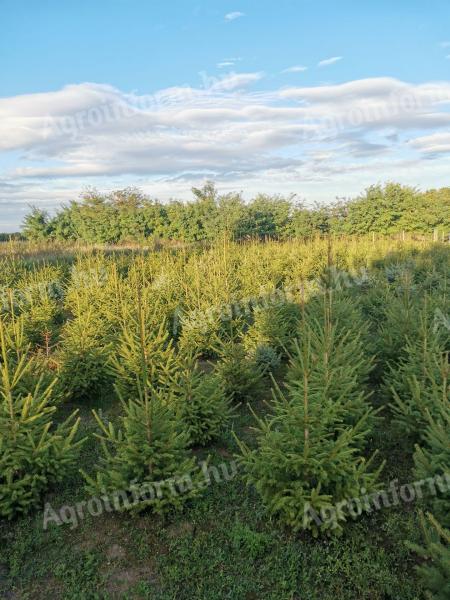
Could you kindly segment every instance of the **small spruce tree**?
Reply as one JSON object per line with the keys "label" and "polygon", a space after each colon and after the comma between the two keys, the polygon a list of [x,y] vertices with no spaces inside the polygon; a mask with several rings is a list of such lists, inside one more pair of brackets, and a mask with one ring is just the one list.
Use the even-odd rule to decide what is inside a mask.
{"label": "small spruce tree", "polygon": [[401,431],[417,441],[421,438],[429,422],[428,414],[435,416],[441,413],[441,405],[444,400],[449,401],[450,396],[449,379],[450,367],[448,357],[444,344],[430,329],[428,324],[423,321],[418,336],[412,340],[407,340],[404,353],[404,357],[397,366],[391,366],[385,382],[386,395],[389,387],[392,399],[391,408],[396,422]]}
{"label": "small spruce tree", "polygon": [[176,357],[166,320],[162,318],[147,305],[143,305],[138,297],[134,310],[127,312],[118,338],[116,347],[110,361],[110,370],[115,382],[115,387],[123,399],[135,399],[138,395],[139,372],[145,367],[148,384],[154,388],[169,386],[176,369]]}
{"label": "small spruce tree", "polygon": [[192,444],[204,446],[220,436],[230,419],[232,412],[230,405],[230,400],[226,395],[219,377],[213,373],[205,373],[200,371],[197,360],[193,357],[188,355],[182,360],[178,358],[178,367],[170,387],[172,398],[171,402],[175,410],[185,424]]}
{"label": "small spruce tree", "polygon": [[[171,405],[167,389],[157,389],[152,385],[147,352],[148,342],[143,321],[143,310],[138,308],[139,340],[139,368],[134,371],[136,396],[124,398],[121,394],[121,390],[116,388],[124,412],[118,429],[112,422],[105,424],[100,415],[93,411],[102,433],[97,435],[101,442],[102,456],[94,478],[82,471],[87,483],[87,490],[94,495],[100,493],[114,498],[119,493],[125,494],[126,498],[121,508],[141,510],[148,507],[157,513],[163,514],[172,509],[181,509],[186,501],[201,494],[201,472],[188,448],[190,441],[188,432],[183,422]],[[130,393],[134,386],[128,385],[126,389]]]}
{"label": "small spruce tree", "polygon": [[432,514],[427,513],[427,521],[422,514],[420,519],[424,542],[424,547],[417,544],[408,543],[408,546],[418,554],[425,561],[416,568],[425,589],[425,596],[427,600],[447,600],[450,596],[450,531],[442,526]]}
{"label": "small spruce tree", "polygon": [[263,377],[264,373],[261,367],[253,360],[246,355],[244,347],[241,344],[231,341],[221,342],[218,348],[219,361],[216,364],[215,371],[225,391],[225,394],[234,402],[247,401],[257,396],[261,391]]}
{"label": "small spruce tree", "polygon": [[449,398],[441,398],[440,414],[434,418],[428,413],[428,423],[423,436],[423,442],[419,447],[418,443],[414,454],[415,472],[418,479],[422,480],[438,476],[444,480],[443,489],[437,490],[437,494],[432,498],[432,512],[444,526],[450,527],[450,474],[449,470],[450,460],[450,443],[449,439],[450,425],[450,405]]}
{"label": "small spruce tree", "polygon": [[272,415],[263,419],[256,418],[257,447],[253,449],[238,441],[242,454],[240,460],[246,472],[246,480],[256,488],[269,512],[295,530],[310,530],[315,537],[320,533],[341,533],[343,524],[351,513],[336,508],[341,503],[376,489],[376,481],[383,465],[376,470],[371,469],[372,458],[368,461],[360,454],[359,447],[363,445],[370,432],[368,421],[370,409],[353,425],[343,425],[346,415],[342,407],[346,406],[345,396],[330,401],[326,382],[310,385],[314,378],[315,361],[311,346],[308,342],[300,347],[302,386],[290,386],[288,399],[279,389],[275,388]]}
{"label": "small spruce tree", "polygon": [[12,339],[0,318],[0,516],[7,518],[26,513],[39,504],[43,495],[50,487],[64,478],[74,466],[80,447],[84,440],[75,440],[79,423],[75,411],[63,423],[55,424],[54,419],[56,408],[52,403],[52,396],[55,380],[49,385],[44,385],[42,378],[35,380],[34,388],[26,392],[22,384],[32,371],[32,362],[27,351],[20,350],[17,355],[17,340]]}
{"label": "small spruce tree", "polygon": [[60,346],[55,356],[59,370],[59,388],[63,396],[78,401],[96,400],[112,391],[112,380],[108,366],[111,353],[111,345],[104,334],[103,322],[91,310],[77,314],[65,324],[62,332]]}

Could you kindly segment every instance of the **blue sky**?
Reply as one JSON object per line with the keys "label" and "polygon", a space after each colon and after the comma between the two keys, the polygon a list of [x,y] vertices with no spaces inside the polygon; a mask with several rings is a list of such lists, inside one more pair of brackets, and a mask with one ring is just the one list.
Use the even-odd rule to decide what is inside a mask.
{"label": "blue sky", "polygon": [[158,2],[138,0],[55,1],[1,0],[0,11],[0,230],[16,230],[30,203],[51,210],[77,196],[86,185],[105,190],[132,184],[162,199],[173,197],[189,198],[189,188],[208,178],[215,180],[222,191],[242,190],[247,198],[257,191],[295,193],[301,198],[324,201],[355,194],[371,183],[392,179],[424,187],[449,185],[450,123],[450,4],[449,0],[345,1],[184,1]]}

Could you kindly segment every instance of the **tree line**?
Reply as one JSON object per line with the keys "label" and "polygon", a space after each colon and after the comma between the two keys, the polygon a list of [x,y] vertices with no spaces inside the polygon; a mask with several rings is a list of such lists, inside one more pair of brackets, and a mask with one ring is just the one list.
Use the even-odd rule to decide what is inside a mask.
{"label": "tree line", "polygon": [[245,202],[239,193],[219,194],[213,182],[208,182],[201,188],[192,188],[194,199],[188,202],[174,200],[164,203],[146,196],[137,188],[130,187],[107,194],[91,189],[82,194],[81,199],[62,207],[54,216],[34,206],[24,220],[21,234],[28,240],[77,240],[89,243],[116,243],[157,238],[190,242],[213,239],[225,233],[235,240],[273,238],[310,237],[321,233],[344,234],[365,234],[369,233],[392,234],[404,231],[425,234],[433,232],[446,233],[450,230],[450,187],[425,191],[395,183],[373,185],[357,197],[349,200],[339,199],[329,205],[316,205],[309,207],[292,196],[288,197],[259,194],[249,202]]}

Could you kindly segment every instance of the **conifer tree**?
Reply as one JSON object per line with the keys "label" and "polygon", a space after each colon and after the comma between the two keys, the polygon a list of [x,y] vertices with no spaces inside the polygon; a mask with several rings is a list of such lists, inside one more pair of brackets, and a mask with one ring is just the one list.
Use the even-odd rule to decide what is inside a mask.
{"label": "conifer tree", "polygon": [[178,344],[181,352],[191,352],[203,355],[205,357],[211,358],[216,356],[216,349],[217,339],[223,338],[224,328],[224,324],[219,310],[213,308],[201,308],[184,312],[179,311],[178,316],[179,327],[181,328]]}
{"label": "conifer tree", "polygon": [[[275,368],[279,363],[281,356],[286,356],[286,349],[289,348],[293,333],[296,328],[300,314],[299,306],[289,302],[266,307],[256,307],[253,312],[253,322],[248,329],[243,338],[243,344],[247,352],[264,366],[268,363],[271,367]],[[267,360],[262,360],[265,355],[270,354],[268,349],[272,348],[273,363]],[[261,348],[266,349],[265,353]]]}
{"label": "conifer tree", "polygon": [[416,337],[418,328],[418,300],[417,295],[414,295],[409,279],[405,279],[404,286],[393,290],[386,295],[384,318],[379,328],[377,342],[377,355],[383,369],[388,364],[396,364],[405,354],[405,346],[408,336],[410,339]]}
{"label": "conifer tree", "polygon": [[334,405],[344,425],[355,425],[369,410],[368,422],[372,428],[375,423],[375,417],[369,403],[368,378],[373,366],[373,358],[367,354],[364,337],[366,333],[366,325],[359,311],[354,306],[351,312],[354,322],[353,326],[346,318],[347,299],[331,294],[326,296],[305,311],[298,331],[300,336],[294,341],[287,377],[287,386],[291,394],[302,396],[304,381],[303,372],[309,367],[304,362],[305,355],[312,363],[308,384],[309,390],[319,390],[326,401]]}
{"label": "conifer tree", "polygon": [[418,554],[424,561],[420,566],[416,567],[425,589],[425,596],[427,600],[447,600],[450,596],[450,531],[444,528],[432,514],[427,513],[427,521],[421,514],[421,525],[424,541],[424,546],[408,543],[408,546]]}
{"label": "conifer tree", "polygon": [[421,445],[416,444],[416,448],[414,456],[415,472],[418,479],[422,480],[438,476],[445,481],[443,489],[438,489],[436,494],[431,501],[432,512],[444,526],[450,527],[450,441],[449,437],[450,427],[450,397],[441,397],[439,410],[433,418],[427,411],[428,424],[423,435],[423,441]]}
{"label": "conifer tree", "polygon": [[215,373],[205,373],[200,371],[196,358],[192,355],[187,355],[184,359],[178,358],[178,367],[170,385],[171,401],[175,411],[181,418],[188,432],[191,444],[206,445],[220,436],[230,419],[232,412],[230,405],[230,400],[226,395],[221,381]]}
{"label": "conifer tree", "polygon": [[114,378],[116,389],[124,399],[135,399],[138,395],[138,388],[139,374],[144,367],[148,384],[154,388],[169,386],[176,369],[176,360],[174,347],[169,333],[167,321],[150,304],[148,297],[143,295],[141,289],[137,294],[133,308],[124,308],[121,331],[118,337],[117,344],[110,362],[110,370]]}
{"label": "conifer tree", "polygon": [[[135,380],[134,386],[129,379],[126,386],[116,387],[123,410],[119,428],[110,422],[106,425],[99,414],[93,411],[101,432],[98,436],[101,442],[102,456],[94,478],[83,472],[89,493],[113,496],[121,491],[128,497],[122,508],[140,510],[147,507],[158,513],[164,513],[173,508],[181,509],[186,501],[201,493],[200,471],[193,456],[189,453],[188,446],[190,442],[189,435],[183,422],[171,405],[168,389],[157,389],[152,382],[153,372],[149,367],[148,340],[143,319],[143,310],[140,306],[137,317],[139,328],[138,334],[139,364],[132,374]],[[120,393],[123,387],[129,395],[125,397]]]}
{"label": "conifer tree", "polygon": [[253,485],[261,496],[268,511],[294,530],[311,530],[315,536],[321,533],[340,533],[344,522],[350,517],[346,510],[335,510],[338,504],[375,489],[378,475],[382,467],[375,471],[371,470],[372,458],[367,462],[358,450],[371,430],[367,423],[370,409],[353,425],[343,426],[343,412],[341,407],[345,405],[345,397],[333,402],[329,400],[326,381],[322,386],[309,384],[314,380],[315,362],[310,342],[301,346],[301,386],[291,386],[288,397],[275,387],[272,415],[263,419],[256,418],[257,447],[253,449],[238,441],[242,454],[240,461],[245,469],[247,482]]}
{"label": "conifer tree", "polygon": [[247,356],[242,345],[233,341],[226,341],[217,345],[218,350],[219,360],[216,364],[215,371],[221,382],[227,396],[234,402],[238,402],[250,400],[260,393],[262,384],[262,380],[264,373],[260,366],[253,360]]}
{"label": "conifer tree", "polygon": [[87,491],[94,495],[106,495],[113,499],[116,494],[126,494],[127,498],[124,502],[123,508],[140,510],[149,507],[154,511],[162,514],[173,508],[178,509],[182,508],[186,501],[201,494],[201,473],[194,458],[189,452],[188,447],[190,440],[183,422],[176,414],[165,396],[165,391],[147,388],[135,399],[121,400],[123,411],[118,428],[112,423],[105,424],[100,415],[94,411],[94,415],[101,431],[97,436],[101,442],[101,458],[95,469],[96,473],[95,478],[82,471],[87,483]]}
{"label": "conifer tree", "polygon": [[19,340],[14,339],[15,332],[19,335],[23,335],[23,321],[18,321],[12,336],[5,327],[4,323],[0,318],[0,516],[10,518],[27,512],[39,503],[43,494],[54,484],[62,480],[74,466],[82,440],[75,441],[79,422],[75,412],[59,425],[54,422],[56,408],[52,401],[52,397],[55,381],[48,385],[44,385],[43,378],[36,380],[32,389],[25,391],[23,383],[32,370],[32,362],[27,349],[23,351]]}
{"label": "conifer tree", "polygon": [[443,418],[443,411],[447,410],[450,403],[450,392],[449,379],[450,369],[448,353],[442,353],[440,348],[435,344],[429,344],[422,341],[416,344],[409,344],[407,350],[408,356],[402,363],[398,371],[392,370],[392,389],[393,401],[391,406],[395,420],[403,432],[410,436],[414,440],[420,440],[426,435],[430,420],[436,418],[440,420]]}
{"label": "conifer tree", "polygon": [[65,323],[61,336],[61,343],[55,358],[59,366],[59,388],[64,396],[78,401],[95,400],[105,395],[112,390],[111,381],[108,364],[111,353],[111,345],[105,333],[103,322],[92,308],[86,312],[77,312],[72,319]]}
{"label": "conifer tree", "polygon": [[373,337],[370,333],[369,323],[363,312],[359,298],[349,294],[346,290],[342,291],[336,291],[332,289],[325,289],[322,294],[313,297],[307,303],[303,298],[301,304],[301,313],[302,317],[294,339],[301,334],[303,323],[324,323],[327,318],[336,331],[337,340],[345,336],[348,342],[355,341],[358,348],[358,355],[362,352],[369,362],[365,368],[370,372],[372,368],[371,364],[375,350]]}

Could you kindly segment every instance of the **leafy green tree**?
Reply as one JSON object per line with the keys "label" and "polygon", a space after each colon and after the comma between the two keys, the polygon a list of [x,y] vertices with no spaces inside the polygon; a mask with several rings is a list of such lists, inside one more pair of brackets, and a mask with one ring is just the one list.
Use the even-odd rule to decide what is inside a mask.
{"label": "leafy green tree", "polygon": [[41,241],[49,238],[51,234],[50,219],[47,212],[36,207],[32,207],[31,212],[26,215],[23,222],[22,231],[23,235],[28,239],[34,241]]}
{"label": "leafy green tree", "polygon": [[73,219],[72,211],[70,207],[63,207],[50,222],[50,225],[53,237],[57,240],[76,240],[78,236],[76,228]]}
{"label": "leafy green tree", "polygon": [[244,202],[241,195],[235,193],[220,195],[213,182],[206,182],[202,188],[192,188],[193,201],[185,202],[173,200],[166,204],[148,198],[137,188],[131,187],[105,194],[93,189],[86,190],[79,201],[74,201],[64,207],[52,219],[43,211],[34,208],[24,221],[23,232],[30,239],[79,239],[89,243],[116,243],[122,241],[142,241],[151,236],[190,242],[211,241],[225,234],[228,238],[237,240],[300,237],[309,237],[326,234],[365,234],[369,233],[392,234],[402,231],[424,233],[436,232],[440,238],[450,229],[450,188],[421,192],[414,188],[390,182],[369,187],[363,194],[354,199],[338,199],[326,205],[317,203],[309,207],[291,197],[276,195],[259,194],[249,202]]}

